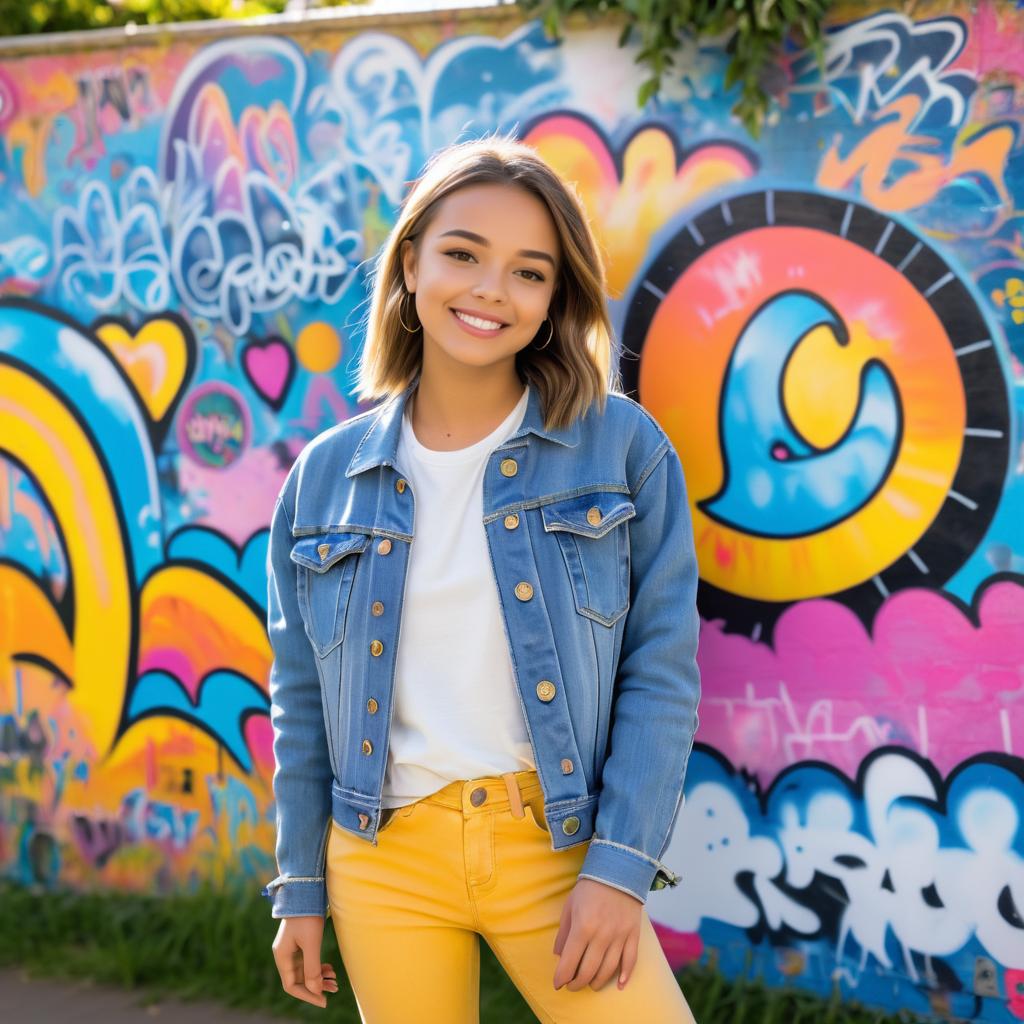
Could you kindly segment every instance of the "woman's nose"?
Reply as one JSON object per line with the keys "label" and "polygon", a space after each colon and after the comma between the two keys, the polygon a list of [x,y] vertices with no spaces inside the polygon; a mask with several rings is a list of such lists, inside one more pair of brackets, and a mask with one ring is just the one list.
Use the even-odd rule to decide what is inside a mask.
{"label": "woman's nose", "polygon": [[506,297],[504,286],[501,281],[500,275],[494,274],[482,274],[476,281],[471,293],[476,297],[490,301],[499,302],[505,301]]}

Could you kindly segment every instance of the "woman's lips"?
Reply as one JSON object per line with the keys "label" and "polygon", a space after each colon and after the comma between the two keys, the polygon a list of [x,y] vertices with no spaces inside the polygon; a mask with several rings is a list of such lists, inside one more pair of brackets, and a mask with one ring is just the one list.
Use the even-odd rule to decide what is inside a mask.
{"label": "woman's lips", "polygon": [[473,336],[489,338],[494,337],[507,325],[502,324],[495,328],[489,329],[484,329],[476,326],[468,322],[462,317],[468,314],[459,315],[460,311],[452,309],[451,312],[458,325]]}

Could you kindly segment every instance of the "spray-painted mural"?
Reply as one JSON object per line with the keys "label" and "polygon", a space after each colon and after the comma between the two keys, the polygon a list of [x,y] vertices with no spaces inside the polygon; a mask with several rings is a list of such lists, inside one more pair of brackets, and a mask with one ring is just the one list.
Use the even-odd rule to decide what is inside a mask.
{"label": "spray-painted mural", "polygon": [[640,72],[610,26],[578,27],[560,44],[508,11],[428,19],[387,33],[365,27],[12,58],[0,63],[0,866],[17,880],[159,889],[240,870],[260,882],[274,872],[264,564],[270,508],[293,457],[317,432],[361,410],[351,395],[368,293],[368,262],[389,229],[406,185],[433,149],[457,137],[514,128],[579,187],[606,252],[625,383],[671,433],[687,471],[701,570],[703,716],[678,827],[666,857],[684,879],[649,902],[673,964],[703,956],[735,973],[750,957],[768,979],[842,991],[867,1003],[994,1022],[1024,1020],[1024,457],[1019,427],[1024,401],[1024,151],[1024,10],[987,3],[900,12],[875,7],[835,14],[821,77],[813,56],[792,51],[771,81],[779,106],[757,142],[728,116],[723,49],[689,47],[659,99],[635,109]]}

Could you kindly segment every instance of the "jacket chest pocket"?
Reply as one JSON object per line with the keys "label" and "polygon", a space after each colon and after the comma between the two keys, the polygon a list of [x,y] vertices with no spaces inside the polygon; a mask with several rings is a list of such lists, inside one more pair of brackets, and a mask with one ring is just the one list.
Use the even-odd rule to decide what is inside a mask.
{"label": "jacket chest pocket", "polygon": [[292,561],[298,565],[296,590],[298,602],[306,633],[318,655],[324,658],[342,641],[350,595],[360,554],[368,547],[371,538],[367,534],[357,533],[331,532],[302,538],[294,544],[290,553]]}
{"label": "jacket chest pocket", "polygon": [[543,528],[557,538],[571,583],[576,609],[579,613],[610,628],[629,608],[629,546],[626,522],[636,516],[636,509],[627,497],[617,492],[595,492],[541,506]]}

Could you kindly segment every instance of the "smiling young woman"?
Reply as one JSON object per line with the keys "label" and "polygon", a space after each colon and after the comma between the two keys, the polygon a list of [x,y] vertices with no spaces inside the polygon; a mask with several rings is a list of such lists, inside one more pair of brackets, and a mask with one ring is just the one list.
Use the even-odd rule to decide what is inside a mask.
{"label": "smiling young woman", "polygon": [[661,426],[617,388],[601,261],[579,200],[532,149],[510,140],[493,138],[451,147],[436,156],[413,188],[378,259],[358,393],[382,404],[321,434],[301,453],[278,497],[271,529],[267,623],[275,657],[271,678],[279,875],[266,888],[281,924],[273,951],[286,990],[321,1007],[338,987],[333,967],[320,963],[320,943],[329,913],[364,1022],[450,1024],[478,1021],[479,937],[486,939],[539,1019],[553,1022],[645,1020],[689,1024],[693,1019],[645,911],[647,894],[679,880],[661,861],[677,819],[698,716],[696,562],[682,467]]}
{"label": "smiling young woman", "polygon": [[515,356],[538,337],[554,338],[548,312],[557,279],[559,240],[544,203],[521,187],[497,184],[469,185],[439,201],[433,217],[415,236],[402,241],[403,282],[415,305],[409,313],[418,319],[422,340],[422,379],[428,389],[442,384],[438,394],[413,399],[413,425],[417,435],[429,446],[445,450],[469,445],[502,421],[524,392],[515,370]]}

